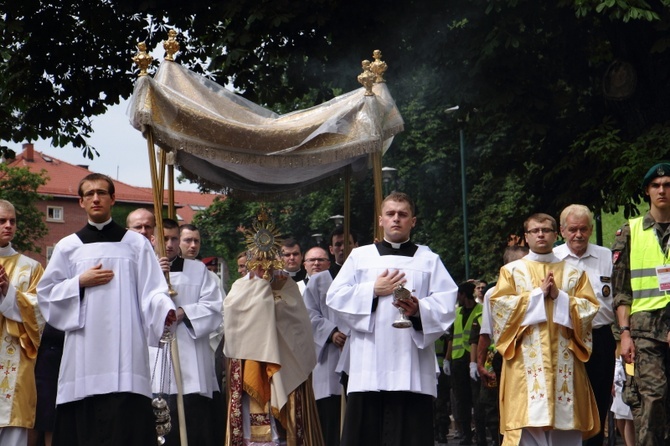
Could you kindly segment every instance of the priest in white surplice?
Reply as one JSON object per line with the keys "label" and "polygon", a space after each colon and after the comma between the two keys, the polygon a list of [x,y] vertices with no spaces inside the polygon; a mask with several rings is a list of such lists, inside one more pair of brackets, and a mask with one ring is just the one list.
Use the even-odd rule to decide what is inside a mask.
{"label": "priest in white surplice", "polygon": [[[213,393],[219,390],[215,372],[214,353],[209,344],[210,334],[219,328],[222,323],[222,294],[219,285],[201,261],[179,258],[180,229],[176,221],[169,219],[163,219],[164,242],[166,247],[166,255],[170,265],[169,275],[171,286],[177,293],[174,299],[176,307],[177,325],[176,334],[182,375],[186,429],[189,444],[201,446],[214,446],[215,424],[222,421],[213,419],[212,400]],[[172,372],[165,381],[160,366],[164,349],[158,356],[158,362],[155,361],[159,349],[150,346],[151,365],[159,364],[154,372],[153,393],[169,393],[168,402],[172,416],[172,429],[165,437],[165,446],[180,446],[180,436],[178,419],[176,378]],[[170,387],[162,388],[161,383],[169,383]]]}
{"label": "priest in white surplice", "polygon": [[157,345],[166,325],[174,327],[175,307],[168,294],[167,284],[150,243],[144,236],[121,227],[111,219],[111,209],[115,201],[114,183],[109,177],[99,174],[90,174],[78,183],[79,204],[87,212],[88,224],[76,233],[66,237],[58,243],[37,289],[40,310],[49,324],[65,333],[65,342],[59,377],[54,445],[83,446],[109,444],[128,446],[144,446],[156,443],[155,420],[151,404],[151,382],[148,345]]}
{"label": "priest in white surplice", "polygon": [[[457,286],[443,265],[439,257],[426,246],[416,245],[409,240],[411,230],[416,222],[414,204],[407,194],[393,192],[382,203],[379,225],[384,229],[384,241],[354,249],[330,287],[327,296],[327,305],[337,313],[338,320],[350,329],[348,399],[341,444],[349,446],[390,445],[433,446],[433,400],[436,395],[438,368],[434,347],[434,343],[454,321]],[[396,303],[412,321],[412,327],[404,329],[394,328],[391,323],[400,315],[393,301],[393,290],[402,285],[413,294],[411,300]]]}

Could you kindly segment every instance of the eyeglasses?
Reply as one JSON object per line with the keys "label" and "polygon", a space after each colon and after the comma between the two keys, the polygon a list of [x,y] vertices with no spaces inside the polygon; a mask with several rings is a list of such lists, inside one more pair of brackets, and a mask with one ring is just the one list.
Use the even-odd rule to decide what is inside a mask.
{"label": "eyeglasses", "polygon": [[534,228],[524,232],[536,235],[540,233],[544,234],[548,234],[556,232],[554,229],[550,228]]}
{"label": "eyeglasses", "polygon": [[300,253],[282,253],[281,255],[284,257],[297,257],[301,255]]}
{"label": "eyeglasses", "polygon": [[106,190],[100,189],[94,189],[92,190],[87,191],[83,194],[83,198],[88,199],[93,199],[96,194],[99,198],[107,197],[110,193]]}
{"label": "eyeglasses", "polygon": [[313,258],[311,259],[306,259],[305,262],[311,263],[322,262],[326,262],[329,260],[325,258]]}

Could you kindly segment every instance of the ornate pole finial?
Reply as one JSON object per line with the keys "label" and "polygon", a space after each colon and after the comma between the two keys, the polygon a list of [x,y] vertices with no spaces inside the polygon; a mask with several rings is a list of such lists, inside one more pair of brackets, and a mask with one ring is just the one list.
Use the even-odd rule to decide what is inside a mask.
{"label": "ornate pole finial", "polygon": [[136,55],[132,59],[135,64],[140,68],[140,71],[138,77],[145,76],[148,74],[147,70],[149,66],[153,61],[153,57],[147,53],[147,47],[145,42],[139,42],[137,45],[138,51]]}
{"label": "ornate pole finial", "polygon": [[174,61],[174,54],[178,52],[181,47],[176,39],[177,33],[173,28],[168,31],[168,39],[163,42],[163,46],[167,54],[165,57],[165,60]]}
{"label": "ornate pole finial", "polygon": [[373,51],[373,56],[374,60],[371,64],[370,70],[376,75],[375,83],[385,83],[385,79],[382,77],[388,68],[387,64],[381,60],[382,56],[382,51],[377,49]]}
{"label": "ornate pole finial", "polygon": [[362,60],[362,67],[363,71],[357,78],[358,82],[362,84],[365,89],[365,96],[372,96],[376,95],[372,92],[372,87],[375,81],[376,76],[371,70],[371,62],[368,60]]}

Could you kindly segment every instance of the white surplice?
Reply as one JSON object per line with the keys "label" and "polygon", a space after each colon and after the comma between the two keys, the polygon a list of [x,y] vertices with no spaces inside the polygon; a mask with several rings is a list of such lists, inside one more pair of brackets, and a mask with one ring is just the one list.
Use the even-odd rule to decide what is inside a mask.
{"label": "white surplice", "polygon": [[[163,331],[167,313],[175,308],[167,293],[167,284],[150,243],[144,236],[128,230],[120,242],[101,242],[83,243],[76,234],[65,237],[56,246],[38,288],[39,307],[47,322],[55,328],[66,332],[58,385],[57,404],[72,402],[91,396],[116,392],[129,392],[151,397],[150,371],[148,345],[157,346]],[[103,268],[114,271],[114,278],[107,284],[80,289],[79,275],[101,263]]]}
{"label": "white surplice", "polygon": [[[176,331],[184,394],[198,394],[212,398],[212,392],[219,390],[214,368],[214,354],[209,343],[211,333],[216,331],[222,323],[222,295],[219,285],[201,261],[184,259],[183,271],[170,273],[170,283],[177,294],[174,299],[175,306],[184,310],[185,318],[177,327]],[[157,393],[161,391],[161,355],[159,355],[157,368],[152,385],[153,392]],[[168,393],[176,395],[177,389],[174,374],[169,377],[170,387]],[[149,347],[152,368],[156,363],[157,348]]]}
{"label": "white surplice", "polygon": [[[439,371],[435,354],[434,343],[454,321],[457,286],[436,254],[427,247],[420,245],[412,257],[397,255],[380,255],[375,245],[367,245],[353,250],[330,287],[326,301],[327,305],[337,313],[337,319],[351,330],[349,340],[349,375],[348,392],[385,391],[406,391],[436,396],[437,378]],[[392,305],[393,295],[379,296],[376,310],[372,312],[375,279],[387,269],[405,272],[406,288],[419,299],[421,331],[414,328],[400,329],[392,327],[392,322],[399,317],[398,309]]]}

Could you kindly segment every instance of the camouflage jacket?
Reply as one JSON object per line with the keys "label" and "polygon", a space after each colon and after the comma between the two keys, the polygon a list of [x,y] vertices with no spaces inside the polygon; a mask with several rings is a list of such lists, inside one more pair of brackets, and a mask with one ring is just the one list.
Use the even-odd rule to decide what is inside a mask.
{"label": "camouflage jacket", "polygon": [[[615,311],[619,305],[632,306],[632,294],[630,266],[630,227],[627,221],[617,232],[615,240],[612,246],[612,251],[614,268],[612,280],[613,284],[614,300],[613,304]],[[630,316],[631,336],[634,338],[639,337],[653,339],[666,342],[666,336],[670,328],[670,317],[665,315],[670,309],[666,307],[666,310],[646,311],[636,313]],[[644,231],[653,228],[656,233],[661,247],[666,246],[670,237],[670,225],[664,230],[653,218],[649,212],[643,218],[643,225]]]}

